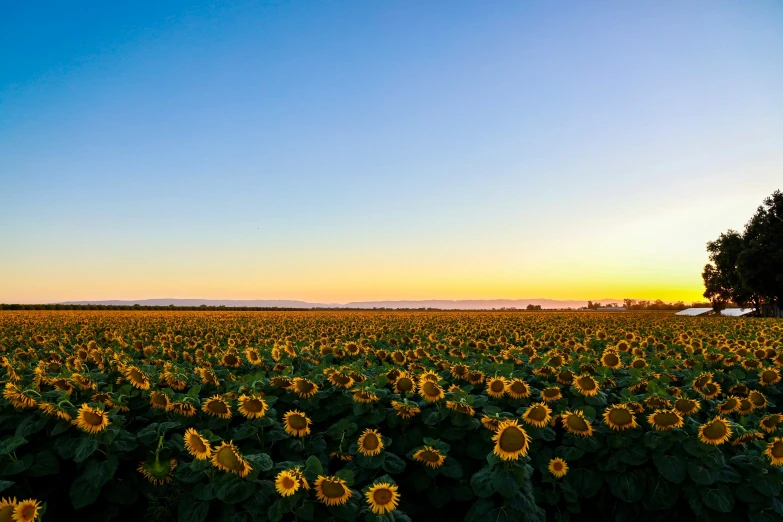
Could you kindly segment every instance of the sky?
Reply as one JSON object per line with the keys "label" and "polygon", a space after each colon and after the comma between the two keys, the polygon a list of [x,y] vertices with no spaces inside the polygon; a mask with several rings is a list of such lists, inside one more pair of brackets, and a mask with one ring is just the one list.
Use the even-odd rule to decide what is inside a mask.
{"label": "sky", "polygon": [[556,299],[636,298],[692,301],[701,299],[705,244],[729,228],[741,229],[763,199],[783,184],[783,2],[778,1],[469,1],[131,2],[46,3],[0,1],[0,302],[33,303],[73,300],[169,298],[296,299],[323,302],[393,299],[551,298]]}

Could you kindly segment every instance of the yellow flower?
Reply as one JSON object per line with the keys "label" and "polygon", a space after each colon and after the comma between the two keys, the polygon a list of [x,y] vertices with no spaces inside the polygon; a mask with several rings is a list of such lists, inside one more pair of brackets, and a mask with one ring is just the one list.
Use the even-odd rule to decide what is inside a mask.
{"label": "yellow flower", "polygon": [[232,441],[228,443],[224,441],[221,446],[215,449],[211,460],[212,465],[223,471],[231,472],[245,479],[252,470],[252,468],[239,452],[238,448],[234,446]]}
{"label": "yellow flower", "polygon": [[384,447],[384,444],[378,431],[373,429],[366,429],[359,438],[358,441],[358,451],[363,455],[369,457],[377,455],[381,452]]}
{"label": "yellow flower", "polygon": [[647,421],[652,427],[658,431],[667,431],[676,428],[681,428],[683,425],[683,418],[679,412],[675,409],[669,410],[657,410],[648,416]]}
{"label": "yellow flower", "polygon": [[541,428],[541,427],[545,427],[550,423],[552,410],[544,403],[537,403],[529,406],[522,416],[523,421],[533,426]]}
{"label": "yellow flower", "polygon": [[551,402],[556,401],[562,398],[560,387],[554,386],[545,389],[541,391],[541,399],[545,402]]}
{"label": "yellow flower", "polygon": [[568,465],[563,459],[559,458],[554,458],[550,460],[548,466],[548,470],[553,476],[557,478],[561,478],[567,474],[568,470]]}
{"label": "yellow flower", "polygon": [[719,445],[729,440],[732,433],[729,423],[725,420],[719,417],[715,417],[713,420],[699,427],[698,437],[703,443],[711,445]]}
{"label": "yellow flower", "polygon": [[429,380],[421,380],[419,388],[419,393],[425,401],[431,403],[436,402],[444,398],[445,394],[442,388],[436,383]]}
{"label": "yellow flower", "polygon": [[392,401],[392,406],[398,416],[403,419],[409,419],[413,417],[421,411],[417,406],[410,405],[397,401]]}
{"label": "yellow flower", "polygon": [[135,366],[129,366],[122,372],[125,377],[132,385],[134,387],[141,390],[148,390],[150,387],[150,382],[148,377],[140,370]]}
{"label": "yellow flower", "polygon": [[337,506],[342,505],[348,502],[352,495],[351,491],[347,486],[345,481],[335,476],[323,476],[319,475],[315,483],[316,493],[318,500],[328,506]]}
{"label": "yellow flower", "polygon": [[592,427],[587,419],[585,419],[583,413],[577,410],[578,411],[566,411],[561,416],[561,420],[564,428],[570,433],[581,436],[588,437],[592,435],[593,431]]}
{"label": "yellow flower", "polygon": [[397,507],[400,496],[397,490],[397,486],[382,482],[371,486],[365,495],[372,512],[379,515],[391,512]]}
{"label": "yellow flower", "polygon": [[[14,522],[32,522],[38,517],[40,506],[40,502],[34,499],[28,499],[20,502],[14,507],[12,518]],[[0,516],[0,520],[2,520],[2,516]],[[3,511],[0,508],[0,513]]]}
{"label": "yellow flower", "polygon": [[275,480],[275,488],[280,495],[284,497],[294,495],[300,487],[299,481],[294,474],[287,470],[279,472]]}
{"label": "yellow flower", "polygon": [[215,395],[205,401],[201,408],[204,413],[224,419],[230,419],[232,416],[231,410],[229,405],[222,397]]}
{"label": "yellow flower", "polygon": [[238,398],[239,408],[239,412],[248,419],[263,418],[265,415],[269,405],[262,398],[255,395],[248,396],[248,395],[243,394]]}
{"label": "yellow flower", "polygon": [[110,423],[107,415],[104,411],[90,407],[86,402],[79,408],[77,418],[72,422],[84,431],[88,433],[98,433],[106,429]]}
{"label": "yellow flower", "polygon": [[783,466],[783,438],[779,437],[776,437],[769,442],[766,448],[764,453],[769,457],[773,466]]}
{"label": "yellow flower", "polygon": [[309,434],[311,421],[305,414],[306,413],[296,410],[291,410],[285,414],[283,420],[285,427],[285,431],[290,435],[298,437],[303,437]]}
{"label": "yellow flower", "polygon": [[597,381],[591,376],[586,374],[583,374],[574,379],[573,385],[576,389],[581,395],[590,396],[597,395],[599,389]]}
{"label": "yellow flower", "polygon": [[193,428],[190,428],[186,430],[184,437],[184,444],[187,451],[198,460],[208,460],[212,455],[212,449],[208,440],[203,437]]}
{"label": "yellow flower", "polygon": [[775,384],[780,382],[781,378],[780,371],[776,368],[767,368],[759,374],[759,383],[763,386],[767,386]]}
{"label": "yellow flower", "polygon": [[497,431],[492,439],[496,443],[492,453],[504,460],[516,460],[521,456],[527,455],[529,444],[531,440],[525,430],[519,426],[517,420],[506,420],[501,422]]}
{"label": "yellow flower", "polygon": [[413,459],[423,463],[428,467],[435,469],[441,467],[444,463],[446,459],[446,456],[442,454],[439,450],[430,446],[426,446],[416,451],[413,455]]}
{"label": "yellow flower", "polygon": [[0,521],[5,522],[11,522],[13,519],[14,510],[18,504],[16,498],[0,498]]}
{"label": "yellow flower", "polygon": [[633,413],[628,406],[620,404],[607,408],[603,415],[604,421],[611,429],[619,431],[638,427]]}
{"label": "yellow flower", "polygon": [[513,399],[520,399],[529,397],[531,393],[529,387],[525,381],[521,379],[512,379],[508,381],[507,380],[505,389],[506,393]]}
{"label": "yellow flower", "polygon": [[313,382],[309,380],[298,377],[293,380],[292,388],[294,392],[301,398],[309,398],[315,395],[318,391],[318,386]]}
{"label": "yellow flower", "polygon": [[140,463],[137,469],[151,484],[159,486],[171,482],[172,480],[173,473],[177,466],[177,461],[174,459],[160,461],[157,457],[154,461],[145,461]]}
{"label": "yellow flower", "polygon": [[501,376],[497,377],[492,377],[487,379],[487,394],[491,397],[496,398],[500,398],[504,397],[506,390],[506,379]]}

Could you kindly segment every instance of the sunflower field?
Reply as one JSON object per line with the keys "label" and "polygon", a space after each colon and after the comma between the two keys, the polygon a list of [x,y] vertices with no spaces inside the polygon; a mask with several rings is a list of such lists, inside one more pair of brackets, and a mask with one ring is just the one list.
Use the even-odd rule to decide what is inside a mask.
{"label": "sunflower field", "polygon": [[657,313],[383,312],[3,311],[0,322],[0,521],[66,520],[291,521],[502,521],[689,520],[766,522],[783,520],[783,393],[780,372],[783,361],[783,327],[776,319],[693,318]]}

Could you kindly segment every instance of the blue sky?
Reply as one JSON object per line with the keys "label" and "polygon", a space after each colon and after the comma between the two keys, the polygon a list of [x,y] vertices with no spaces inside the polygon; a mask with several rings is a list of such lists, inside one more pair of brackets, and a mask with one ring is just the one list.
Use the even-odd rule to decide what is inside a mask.
{"label": "blue sky", "polygon": [[0,132],[0,274],[0,301],[33,302],[71,299],[170,297],[285,298],[336,301],[397,298],[631,297],[693,299],[700,296],[705,243],[727,228],[740,228],[765,196],[783,186],[783,3],[777,2],[276,2],[232,3],[141,2],[125,4],[0,3]]}

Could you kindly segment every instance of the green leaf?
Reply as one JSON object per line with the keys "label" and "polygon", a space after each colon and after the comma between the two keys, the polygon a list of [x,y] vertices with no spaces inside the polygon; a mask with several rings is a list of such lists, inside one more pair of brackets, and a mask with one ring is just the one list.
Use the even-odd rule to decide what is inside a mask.
{"label": "green leaf", "polygon": [[478,497],[485,498],[492,496],[495,491],[492,482],[492,475],[488,468],[485,467],[471,477],[470,484],[474,492]]}
{"label": "green leaf", "polygon": [[578,494],[580,498],[589,498],[595,496],[600,490],[603,482],[600,475],[590,470],[582,468],[570,470],[564,479],[566,483],[570,485],[574,491]]}
{"label": "green leaf", "polygon": [[255,493],[255,488],[254,484],[232,475],[226,475],[215,481],[216,495],[218,499],[229,504],[235,504],[243,501],[247,499]]}
{"label": "green leaf", "polygon": [[678,455],[663,455],[653,458],[653,461],[660,475],[667,480],[676,484],[679,484],[683,482],[687,473],[687,464],[686,459]]}
{"label": "green leaf", "polygon": [[511,470],[501,469],[497,469],[492,472],[492,486],[495,491],[505,498],[513,498],[518,494],[523,482],[518,475]]}
{"label": "green leaf", "polygon": [[719,475],[719,471],[706,467],[700,460],[690,460],[687,465],[689,477],[696,483],[702,485],[709,485],[714,484],[717,480]]}
{"label": "green leaf", "polygon": [[767,497],[777,497],[781,492],[781,474],[776,470],[765,470],[750,478],[750,483],[758,492]]}
{"label": "green leaf", "polygon": [[734,506],[734,496],[732,491],[728,486],[721,484],[714,487],[700,488],[702,501],[711,509],[724,513],[730,513]]}
{"label": "green leaf", "polygon": [[133,505],[137,501],[139,493],[139,489],[134,481],[123,479],[115,479],[106,487],[109,491],[106,497],[110,502],[121,505]]}
{"label": "green leaf", "polygon": [[0,441],[0,456],[9,454],[27,442],[26,438],[19,436],[12,436]]}
{"label": "green leaf", "polygon": [[487,516],[494,506],[494,501],[487,499],[480,499],[473,504],[466,515],[465,522],[482,522],[488,520]]}
{"label": "green leaf", "polygon": [[308,471],[315,475],[323,475],[323,466],[321,462],[315,455],[308,457],[305,463],[305,471]]}
{"label": "green leaf", "polygon": [[355,479],[354,474],[351,470],[343,469],[336,472],[335,475],[346,482],[349,487],[353,485]]}
{"label": "green leaf", "polygon": [[90,435],[83,435],[76,446],[73,460],[76,462],[82,462],[95,452],[99,445],[98,439]]}
{"label": "green leaf", "polygon": [[196,501],[191,497],[185,496],[180,501],[178,507],[178,522],[203,522],[207,517],[209,510],[209,503]]}
{"label": "green leaf", "polygon": [[117,455],[110,455],[107,460],[103,461],[94,460],[90,460],[87,464],[85,471],[82,475],[92,487],[99,489],[109,480],[112,478],[118,466],[119,462]]}
{"label": "green leaf", "polygon": [[382,469],[388,473],[393,475],[398,474],[403,472],[406,466],[405,461],[395,454],[386,452],[382,467]]}
{"label": "green leaf", "polygon": [[0,480],[0,492],[1,492],[9,488],[15,484],[15,482],[11,481]]}
{"label": "green leaf", "polygon": [[90,505],[94,503],[100,492],[100,488],[95,488],[83,477],[79,477],[72,483],[69,494],[73,507],[77,510]]}
{"label": "green leaf", "polygon": [[605,476],[613,494],[618,498],[629,503],[636,502],[642,499],[645,493],[645,483],[643,471],[631,471],[615,475],[611,474]]}
{"label": "green leaf", "polygon": [[38,477],[56,474],[59,473],[60,468],[58,458],[50,451],[45,450],[35,455],[35,461],[27,472],[30,477]]}
{"label": "green leaf", "polygon": [[38,414],[39,415],[30,415],[24,418],[20,424],[16,427],[15,435],[21,437],[25,437],[36,433],[43,429],[49,420],[46,416]]}
{"label": "green leaf", "polygon": [[449,478],[458,479],[462,478],[463,474],[463,469],[461,465],[457,459],[449,457],[447,457],[442,467],[438,469],[439,473],[444,476]]}
{"label": "green leaf", "polygon": [[246,455],[245,458],[250,464],[253,470],[258,470],[262,472],[268,471],[273,468],[274,464],[270,456],[264,453],[260,453],[256,454]]}
{"label": "green leaf", "polygon": [[0,468],[0,476],[4,475],[9,476],[24,472],[32,466],[34,462],[34,457],[30,454],[25,454],[23,457],[15,461],[5,461]]}
{"label": "green leaf", "polygon": [[676,502],[678,498],[678,488],[671,482],[662,477],[653,476],[648,478],[647,488],[647,492],[643,501],[645,508],[650,511],[667,509],[673,506]]}

